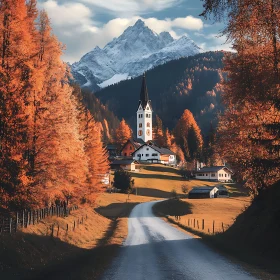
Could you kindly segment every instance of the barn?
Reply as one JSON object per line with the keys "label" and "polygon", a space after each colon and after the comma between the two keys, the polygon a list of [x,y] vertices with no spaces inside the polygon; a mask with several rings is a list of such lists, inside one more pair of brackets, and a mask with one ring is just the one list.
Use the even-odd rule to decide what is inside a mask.
{"label": "barn", "polygon": [[190,199],[212,198],[227,197],[229,197],[229,193],[227,189],[224,185],[217,185],[213,187],[195,187],[189,192],[188,197]]}

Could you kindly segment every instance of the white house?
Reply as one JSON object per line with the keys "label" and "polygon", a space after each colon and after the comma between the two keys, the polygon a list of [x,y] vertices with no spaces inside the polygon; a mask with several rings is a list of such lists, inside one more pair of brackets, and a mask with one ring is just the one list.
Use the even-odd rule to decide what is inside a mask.
{"label": "white house", "polygon": [[139,161],[151,162],[166,164],[176,164],[176,155],[170,150],[166,148],[162,148],[157,146],[150,143],[145,143],[140,147],[132,153],[133,159]]}
{"label": "white house", "polygon": [[225,182],[230,181],[233,174],[233,173],[230,169],[225,166],[216,166],[212,167],[205,167],[195,172],[196,179],[203,180],[209,180]]}

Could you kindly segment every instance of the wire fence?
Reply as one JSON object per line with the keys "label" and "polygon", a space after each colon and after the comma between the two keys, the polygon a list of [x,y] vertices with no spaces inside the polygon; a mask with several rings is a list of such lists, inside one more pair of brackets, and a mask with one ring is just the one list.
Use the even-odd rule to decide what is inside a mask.
{"label": "wire fence", "polygon": [[44,208],[30,211],[26,210],[20,211],[15,213],[11,213],[4,215],[0,215],[0,235],[7,233],[11,234],[17,232],[21,228],[26,228],[32,225],[38,224],[41,221],[48,217],[65,217],[69,216],[71,212],[78,209],[78,206],[65,207],[57,206],[53,206],[49,208]]}

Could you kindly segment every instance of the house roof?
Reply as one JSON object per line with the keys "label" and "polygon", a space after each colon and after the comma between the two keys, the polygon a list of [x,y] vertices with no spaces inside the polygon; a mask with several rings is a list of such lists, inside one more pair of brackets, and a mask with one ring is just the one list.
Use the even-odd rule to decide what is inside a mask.
{"label": "house roof", "polygon": [[225,169],[231,173],[233,174],[233,171],[232,171],[228,168],[225,166],[215,166],[211,167],[204,167],[201,169],[195,172],[198,173],[213,172],[217,172],[223,169]]}
{"label": "house roof", "polygon": [[113,165],[128,165],[134,163],[139,163],[135,160],[131,159],[116,159],[110,164]]}
{"label": "house roof", "polygon": [[211,190],[215,187],[195,187],[188,193],[207,193],[211,192]]}
{"label": "house roof", "polygon": [[122,151],[127,144],[130,143],[134,146],[135,149],[137,149],[143,145],[144,144],[146,143],[141,139],[137,138],[138,139],[131,138],[127,140],[127,141],[123,146],[121,150]]}
{"label": "house roof", "polygon": [[139,149],[145,146],[146,146],[153,149],[158,152],[162,155],[175,155],[175,153],[174,153],[170,150],[166,148],[159,147],[155,145],[150,145],[146,143],[142,145],[133,152],[132,155],[136,153]]}
{"label": "house roof", "polygon": [[[145,73],[143,74],[141,90],[140,94],[139,105],[140,107],[140,104],[145,111],[146,106],[149,104],[150,106],[151,107],[151,100],[149,100],[148,92],[146,82],[146,77]],[[153,108],[149,108],[151,109]]]}

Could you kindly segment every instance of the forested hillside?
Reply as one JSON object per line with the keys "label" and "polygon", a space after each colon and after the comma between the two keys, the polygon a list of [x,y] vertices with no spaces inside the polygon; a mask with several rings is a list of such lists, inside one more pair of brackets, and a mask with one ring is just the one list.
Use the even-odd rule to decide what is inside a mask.
{"label": "forested hillside", "polygon": [[[189,109],[194,115],[204,134],[209,131],[211,121],[215,125],[217,121],[217,113],[222,110],[221,99],[221,88],[220,83],[225,75],[222,73],[224,52],[209,52],[194,56],[172,61],[148,71],[146,75],[149,94],[153,104],[154,116],[157,114],[162,120],[164,126],[170,129],[174,128],[185,109]],[[114,112],[119,119],[123,118],[127,120],[132,127],[135,127],[137,105],[138,105],[141,83],[141,77],[137,77],[108,87],[96,93],[96,96]]]}
{"label": "forested hillside", "polygon": [[103,105],[97,97],[91,92],[86,89],[81,90],[79,86],[75,86],[75,90],[80,97],[82,101],[82,102],[90,112],[93,117],[95,121],[99,123],[102,135],[103,141],[106,145],[106,143],[114,141],[114,137],[115,131],[117,128],[120,122],[113,112],[108,109],[108,106]]}

